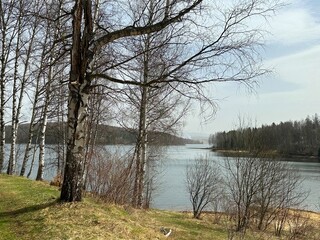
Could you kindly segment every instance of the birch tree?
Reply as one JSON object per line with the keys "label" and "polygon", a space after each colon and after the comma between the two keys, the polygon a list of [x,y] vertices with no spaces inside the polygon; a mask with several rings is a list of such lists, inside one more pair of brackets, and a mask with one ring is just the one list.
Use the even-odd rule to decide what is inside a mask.
{"label": "birch tree", "polygon": [[[93,55],[104,46],[113,41],[120,38],[154,32],[162,29],[186,14],[202,2],[200,1],[196,2],[182,10],[175,16],[171,18],[155,24],[141,28],[141,27],[124,28],[108,33],[108,30],[100,37],[96,39],[93,38],[93,26],[92,1],[75,1],[73,12],[73,29],[72,40],[70,78],[69,84],[68,129],[67,152],[66,165],[63,184],[61,192],[61,201],[80,201],[82,197],[83,173],[84,163],[85,129],[85,123],[87,112],[87,107],[92,76],[92,67]],[[84,22],[84,27],[81,26]]]}
{"label": "birch tree", "polygon": [[40,57],[37,61],[38,65],[38,69],[34,71],[35,78],[34,81],[33,91],[33,95],[31,103],[32,104],[31,109],[30,124],[28,134],[28,140],[26,144],[24,157],[22,163],[20,172],[20,176],[24,176],[26,170],[27,164],[29,160],[32,148],[32,142],[35,134],[36,128],[37,123],[38,125],[38,117],[40,114],[40,109],[39,104],[42,93],[42,83],[41,85],[42,73],[45,68],[45,57],[46,45],[48,41],[48,34],[44,33],[43,45],[42,46]]}
{"label": "birch tree", "polygon": [[[58,38],[59,36],[60,23],[59,18],[55,21],[51,21],[47,22],[45,31],[48,36],[48,43],[50,47],[50,52],[46,48],[44,52],[48,54],[45,59],[47,63],[46,68],[43,75],[43,97],[41,115],[39,121],[40,132],[39,141],[39,160],[38,169],[37,173],[36,180],[43,180],[44,169],[45,165],[45,144],[47,123],[48,121],[51,103],[53,98],[52,94],[53,92],[54,84],[60,81],[59,77],[61,69],[57,63],[58,58],[62,63],[61,54],[57,54],[57,47],[59,40]],[[46,12],[48,17],[60,16],[61,10],[61,5],[56,6],[49,2],[47,6]],[[57,85],[56,87],[62,87]],[[55,118],[57,116],[52,116]]]}
{"label": "birch tree", "polygon": [[[12,102],[11,111],[12,109],[11,116],[11,137],[12,139],[10,151],[9,161],[7,169],[7,174],[11,175],[15,172],[16,164],[16,145],[17,135],[21,105],[19,98],[18,100],[19,89],[19,85],[18,81],[21,76],[19,76],[19,70],[18,68],[20,64],[19,58],[22,53],[23,44],[23,23],[24,25],[23,18],[23,13],[22,9],[24,8],[23,1],[19,1],[19,3],[17,7],[18,15],[16,16],[17,20],[17,35],[15,39],[14,62],[12,81]],[[23,92],[23,86],[22,84],[20,91],[22,91],[20,97]]]}
{"label": "birch tree", "polygon": [[[60,38],[60,31],[63,31],[61,25],[61,21],[63,21],[63,17],[61,17],[62,2],[57,3],[53,3],[50,1],[39,1],[34,3],[34,9],[30,10],[32,18],[29,22],[31,22],[38,28],[34,50],[37,54],[33,57],[34,63],[32,66],[32,76],[34,76],[33,89],[28,91],[33,93],[33,98],[30,99],[32,104],[30,120],[30,125],[28,135],[28,141],[26,145],[25,152],[20,173],[22,177],[26,170],[26,166],[30,157],[34,136],[37,130],[39,145],[39,151],[37,180],[42,180],[43,176],[45,152],[45,138],[47,121],[49,117],[56,119],[60,119],[54,115],[58,112],[51,110],[56,108],[52,104],[54,98],[58,104],[60,102],[59,95],[52,94],[55,89],[62,91],[63,87],[60,84],[60,77],[63,76],[64,70],[66,66],[65,55],[66,52],[64,42],[57,38]],[[29,172],[31,172],[33,167],[33,163],[32,165]],[[33,147],[37,147],[38,141],[36,143]],[[35,158],[33,155],[33,161],[34,163]]]}
{"label": "birch tree", "polygon": [[9,71],[12,66],[12,52],[14,48],[14,40],[17,33],[17,27],[18,21],[16,21],[16,16],[14,10],[14,1],[10,1],[6,2],[0,1],[0,16],[1,38],[1,57],[0,88],[0,172],[3,168],[5,156],[5,107],[8,100],[7,98],[8,96],[6,88],[7,87]]}
{"label": "birch tree", "polygon": [[[205,0],[185,1],[155,1],[160,7],[157,13],[160,17],[154,22],[148,22],[142,26],[137,25],[139,18],[145,14],[148,8],[147,2],[142,2],[141,11],[133,18],[124,10],[130,6],[130,2],[102,2],[100,8],[104,10],[105,14],[100,13],[99,21],[94,22],[93,17],[96,5],[92,7],[92,1],[88,0],[83,1],[75,0],[72,11],[72,38],[68,109],[68,132],[66,162],[63,184],[60,197],[62,201],[80,201],[82,197],[83,176],[84,168],[84,152],[86,140],[86,125],[88,101],[93,79],[98,78],[118,84],[144,85],[153,87],[163,83],[173,84],[178,82],[184,84],[192,89],[198,89],[200,93],[210,83],[232,81],[242,82],[250,86],[253,80],[265,72],[258,64],[259,60],[256,47],[260,44],[261,31],[253,27],[249,27],[250,20],[256,17],[264,17],[277,6],[272,0],[246,0],[225,5],[212,4],[209,8],[205,8]],[[173,28],[182,26],[187,25],[186,35],[180,37],[187,49],[181,56],[180,63],[172,67],[159,79],[154,79],[143,84],[134,80],[127,79],[121,72],[117,71],[116,66],[122,65],[128,59],[123,59],[117,49],[126,38],[155,33],[172,26]],[[95,67],[92,60],[101,58],[105,53],[108,57],[103,58],[108,62]],[[206,16],[215,21],[208,22],[208,26],[203,26],[204,17],[197,15],[200,11],[204,11]],[[188,71],[189,79],[182,79],[175,74],[184,69]],[[94,32],[94,25],[98,25],[96,29]]]}
{"label": "birch tree", "polygon": [[[181,33],[180,29],[175,30],[170,27],[156,33],[146,34],[127,41],[126,50],[132,53],[127,62],[121,66],[128,79],[141,84],[140,86],[132,86],[128,85],[124,90],[125,94],[124,101],[127,106],[123,110],[125,116],[122,125],[137,131],[137,136],[133,159],[135,165],[133,169],[135,177],[132,204],[136,207],[145,207],[149,205],[149,201],[152,197],[151,185],[153,176],[156,174],[151,172],[155,167],[157,159],[156,152],[151,151],[156,148],[150,148],[149,144],[156,141],[147,133],[154,132],[168,132],[173,133],[179,126],[179,121],[185,113],[188,106],[188,100],[183,98],[182,94],[177,94],[176,89],[182,89],[177,82],[171,85],[164,82],[152,87],[148,86],[148,82],[157,79],[161,79],[163,74],[174,64],[181,53],[181,48],[172,42]],[[138,26],[145,26],[148,22],[152,24],[157,21],[159,17],[156,13],[162,9],[157,6],[157,1],[149,1],[147,6],[148,10],[141,17],[137,23]],[[141,14],[140,8],[144,6],[144,2],[138,1],[130,6],[133,15]],[[183,71],[180,71],[180,79],[183,75]]]}

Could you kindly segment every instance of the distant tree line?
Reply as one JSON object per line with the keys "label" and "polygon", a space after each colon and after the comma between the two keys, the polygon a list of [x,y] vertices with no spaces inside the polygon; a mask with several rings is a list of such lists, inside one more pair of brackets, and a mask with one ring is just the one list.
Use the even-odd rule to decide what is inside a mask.
{"label": "distant tree line", "polygon": [[[138,134],[136,130],[132,129],[128,129],[107,125],[97,125],[98,130],[96,144],[104,145],[125,144],[131,145],[135,144],[136,139]],[[182,138],[168,133],[160,132],[151,132],[149,137],[151,145],[160,145],[165,146],[174,145],[199,144],[200,142],[195,140]],[[63,136],[65,136],[66,127],[66,123],[48,123],[47,127],[45,143],[48,144],[58,144],[63,142]],[[21,144],[25,144],[29,141],[27,133],[30,127],[30,124],[21,124],[18,131],[17,138],[17,143]],[[11,134],[11,126],[6,126],[6,143],[11,143],[12,139]],[[40,142],[36,135],[32,137],[32,143],[34,144]],[[39,126],[35,125],[35,130],[39,129]]]}
{"label": "distant tree line", "polygon": [[311,117],[308,116],[305,120],[280,122],[279,124],[272,123],[271,125],[263,125],[260,127],[252,127],[240,128],[227,132],[219,132],[209,136],[209,142],[214,145],[214,148],[228,150],[243,150],[251,152],[262,151],[275,151],[282,155],[301,155],[312,156],[319,155],[320,151],[320,123],[318,115],[316,114]]}

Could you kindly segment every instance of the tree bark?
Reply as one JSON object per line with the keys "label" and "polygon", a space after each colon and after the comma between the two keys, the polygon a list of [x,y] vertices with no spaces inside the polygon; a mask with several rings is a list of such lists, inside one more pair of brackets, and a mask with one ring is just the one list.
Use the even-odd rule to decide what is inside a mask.
{"label": "tree bark", "polygon": [[135,172],[135,180],[133,196],[133,206],[136,207],[142,207],[143,198],[144,180],[146,160],[146,155],[147,133],[146,125],[147,95],[147,87],[143,86],[145,87],[142,87],[142,93],[140,105],[139,124],[138,135],[135,153],[135,159],[136,163]]}
{"label": "tree bark", "polygon": [[[29,170],[27,176],[27,178],[30,178],[31,174],[32,173],[35,160],[36,150],[37,152],[38,145],[35,144],[33,147],[32,161],[31,162]],[[35,142],[38,142],[39,138],[39,132],[38,130],[37,135]]]}
{"label": "tree bark", "polygon": [[[36,105],[38,101],[39,93],[39,85],[40,75],[41,69],[39,73],[37,76],[35,92],[33,105],[32,110],[31,118],[30,121],[30,125],[28,133],[28,141],[26,145],[25,152],[20,172],[20,176],[24,175],[26,169],[26,165],[28,161],[31,149],[31,147],[35,123],[34,125],[36,110]],[[23,95],[24,95],[24,91],[27,81],[27,73],[30,60],[33,47],[33,43],[36,36],[36,34],[37,24],[35,23],[33,27],[32,37],[28,48],[27,55],[27,60],[24,68],[24,72],[22,85],[20,90],[20,94],[17,113],[17,116],[19,116],[21,111]],[[43,62],[44,54],[42,54],[41,59],[40,69],[42,68]]]}
{"label": "tree bark", "polygon": [[[45,93],[46,93],[44,106],[43,109],[42,120],[41,124],[40,137],[39,156],[39,163],[37,175],[36,180],[42,181],[43,179],[43,175],[45,160],[45,139],[47,122],[48,110],[50,102],[51,88],[51,84],[53,80],[52,77],[52,64],[49,69],[48,76],[48,80],[47,84],[45,88],[46,89]],[[52,60],[52,58],[50,62],[54,62]]]}
{"label": "tree bark", "polygon": [[5,148],[4,150],[5,144],[5,125],[4,118],[5,98],[5,71],[7,63],[4,49],[6,48],[5,35],[2,31],[1,50],[2,48],[1,55],[1,62],[0,83],[0,172],[2,172],[5,155]]}
{"label": "tree bark", "polygon": [[17,104],[18,82],[18,70],[19,64],[18,60],[20,53],[20,45],[22,32],[21,31],[21,17],[19,17],[18,24],[18,31],[16,47],[15,52],[14,71],[13,75],[12,100],[12,108],[11,125],[12,123],[11,130],[11,137],[12,139],[10,151],[9,161],[7,169],[7,174],[11,175],[15,172],[16,164],[16,143],[18,128],[18,124],[19,122],[17,114]]}
{"label": "tree bark", "polygon": [[[15,30],[8,26],[10,22],[12,14],[12,9],[11,5],[10,8],[5,10],[3,8],[4,3],[0,0],[0,15],[1,37],[1,57],[0,61],[1,61],[0,84],[0,172],[2,171],[5,158],[5,121],[4,117],[5,113],[6,98],[5,94],[6,90],[6,81],[7,83],[6,76],[6,72],[8,67],[10,53],[11,53],[12,44],[15,34]],[[17,22],[15,25],[16,26]]]}
{"label": "tree bark", "polygon": [[39,162],[37,174],[36,179],[37,181],[41,181],[43,180],[43,176],[45,160],[45,137],[47,122],[47,112],[48,106],[49,104],[47,100],[46,101],[43,113],[43,119],[41,125],[40,139],[39,154]]}
{"label": "tree bark", "polygon": [[[86,133],[87,108],[89,95],[91,71],[90,64],[92,61],[92,55],[89,50],[89,46],[92,36],[92,24],[91,1],[85,1],[77,0],[73,12],[73,43],[71,51],[71,66],[69,86],[68,113],[68,127],[66,162],[63,184],[62,186],[60,200],[67,202],[82,201],[83,179],[85,155]],[[82,20],[83,14],[85,21],[84,28],[82,37]]]}

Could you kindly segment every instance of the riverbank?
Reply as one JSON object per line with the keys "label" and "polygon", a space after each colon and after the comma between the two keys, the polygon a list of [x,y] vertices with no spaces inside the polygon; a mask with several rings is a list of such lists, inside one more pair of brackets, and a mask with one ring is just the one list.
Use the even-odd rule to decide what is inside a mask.
{"label": "riverbank", "polygon": [[[181,212],[153,210],[140,210],[134,209],[128,206],[118,206],[110,204],[106,204],[90,197],[85,197],[83,202],[75,203],[60,204],[58,201],[59,192],[57,188],[52,186],[45,182],[38,182],[19,177],[11,176],[0,174],[0,240],[18,240],[31,239],[35,240],[52,239],[135,239],[143,240],[156,239],[166,239],[161,229],[171,229],[170,239],[188,240],[195,239],[213,239],[218,240],[227,239],[230,234],[230,224],[227,217],[222,213],[204,213],[201,220],[194,220],[190,212]],[[273,236],[273,232],[256,232],[249,229],[245,239],[280,239]],[[314,226],[306,237],[312,236],[317,237],[320,222],[318,213],[313,212],[310,219],[310,226]],[[317,238],[305,238],[308,239],[319,239]]]}
{"label": "riverbank", "polygon": [[[280,161],[301,162],[308,162],[312,163],[312,162],[316,163],[320,162],[320,158],[318,156],[310,155],[303,155],[285,154],[281,154],[276,151],[267,151],[262,154],[264,155],[259,155],[259,157],[270,158],[276,158],[280,160]],[[237,150],[239,151],[233,150],[229,150],[221,149],[211,148],[211,151],[215,152],[220,155],[222,156],[229,157],[253,157],[257,156],[255,154],[245,150]]]}

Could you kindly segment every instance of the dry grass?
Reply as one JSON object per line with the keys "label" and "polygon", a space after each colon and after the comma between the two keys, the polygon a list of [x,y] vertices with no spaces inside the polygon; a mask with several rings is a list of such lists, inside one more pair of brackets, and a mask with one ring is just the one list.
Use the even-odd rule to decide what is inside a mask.
{"label": "dry grass", "polygon": [[[166,239],[164,235],[159,231],[161,227],[171,228],[173,232],[168,239],[173,239],[186,240],[191,239],[212,240],[227,239],[229,223],[223,215],[219,215],[204,213],[202,220],[195,220],[190,213],[185,213],[154,210],[139,210],[126,206],[107,205],[89,197],[85,198],[84,202],[76,203],[61,204],[57,201],[59,193],[57,188],[51,186],[47,183],[31,181],[24,178],[0,175],[0,239],[10,240],[17,239],[49,240],[74,239],[137,239],[141,240],[148,239]],[[266,239],[277,239],[269,233],[265,233],[249,231],[245,239],[251,240]],[[308,213],[313,224],[319,225],[320,217],[318,213]],[[234,239],[239,239],[236,235]]]}
{"label": "dry grass", "polygon": [[85,198],[84,202],[61,204],[57,201],[59,194],[57,188],[51,186],[47,183],[31,181],[24,178],[0,175],[0,239],[32,239],[36,240],[53,239],[146,239],[165,239],[164,235],[160,231],[160,227],[167,227],[172,229],[173,233],[169,239],[195,239],[201,236],[206,237],[203,239],[211,239],[215,235],[224,235],[219,228],[215,228],[213,224],[194,220],[187,214],[154,210],[137,210],[127,206],[117,206],[104,204],[90,197]]}

